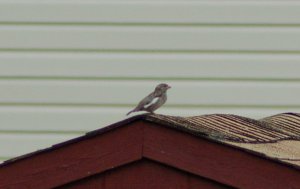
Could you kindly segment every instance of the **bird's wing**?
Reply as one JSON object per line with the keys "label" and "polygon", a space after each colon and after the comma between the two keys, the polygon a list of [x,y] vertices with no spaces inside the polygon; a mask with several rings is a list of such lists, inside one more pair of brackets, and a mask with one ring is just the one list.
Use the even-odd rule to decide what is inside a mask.
{"label": "bird's wing", "polygon": [[154,98],[142,107],[147,108],[158,102],[159,98],[160,97],[156,97]]}
{"label": "bird's wing", "polygon": [[150,93],[150,94],[140,101],[136,108],[134,109],[139,110],[140,110],[144,109],[147,104],[151,103],[154,98],[154,94],[152,93]]}

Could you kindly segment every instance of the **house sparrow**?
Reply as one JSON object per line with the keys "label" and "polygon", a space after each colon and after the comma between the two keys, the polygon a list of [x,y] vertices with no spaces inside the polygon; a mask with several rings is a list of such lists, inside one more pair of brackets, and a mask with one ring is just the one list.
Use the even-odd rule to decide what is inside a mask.
{"label": "house sparrow", "polygon": [[147,96],[142,100],[139,103],[133,110],[127,113],[127,115],[131,114],[133,112],[142,111],[146,111],[151,113],[155,113],[153,112],[160,107],[165,103],[167,99],[167,95],[166,94],[167,90],[171,88],[169,85],[163,83],[156,86],[155,90]]}

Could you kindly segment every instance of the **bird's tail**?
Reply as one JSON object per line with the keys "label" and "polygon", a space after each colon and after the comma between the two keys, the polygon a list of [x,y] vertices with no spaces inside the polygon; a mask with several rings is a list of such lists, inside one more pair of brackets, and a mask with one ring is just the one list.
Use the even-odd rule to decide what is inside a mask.
{"label": "bird's tail", "polygon": [[125,115],[128,116],[130,114],[134,112],[136,112],[135,108],[134,110],[132,110]]}

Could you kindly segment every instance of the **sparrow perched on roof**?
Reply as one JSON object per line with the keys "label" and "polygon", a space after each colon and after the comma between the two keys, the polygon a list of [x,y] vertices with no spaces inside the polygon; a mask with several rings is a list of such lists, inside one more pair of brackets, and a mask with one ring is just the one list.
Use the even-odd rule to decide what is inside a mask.
{"label": "sparrow perched on roof", "polygon": [[139,111],[146,111],[151,113],[155,113],[153,112],[160,107],[166,102],[167,98],[167,93],[166,95],[167,90],[171,88],[169,85],[163,83],[158,85],[157,85],[154,91],[147,96],[139,102],[139,104],[131,111],[126,114],[128,115],[131,113]]}

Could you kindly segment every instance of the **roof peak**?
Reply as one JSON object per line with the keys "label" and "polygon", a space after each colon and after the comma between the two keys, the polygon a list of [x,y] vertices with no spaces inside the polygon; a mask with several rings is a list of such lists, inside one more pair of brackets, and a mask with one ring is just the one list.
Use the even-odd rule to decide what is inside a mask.
{"label": "roof peak", "polygon": [[[155,114],[143,114],[131,117],[103,128],[89,132],[82,136],[60,143],[56,144],[51,147],[20,156],[6,161],[0,165],[1,167],[19,160],[34,156],[34,155],[52,150],[102,134],[112,130],[140,120],[154,123],[188,133],[214,141],[232,145],[239,146],[246,149],[248,144],[275,144],[280,141],[287,140],[300,141],[300,114],[296,113],[282,113],[258,120],[231,114],[211,114],[185,117]],[[250,147],[250,150],[260,152]],[[292,164],[298,164],[298,162],[294,162]],[[261,150],[263,153],[264,149]]]}

